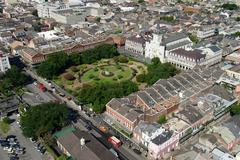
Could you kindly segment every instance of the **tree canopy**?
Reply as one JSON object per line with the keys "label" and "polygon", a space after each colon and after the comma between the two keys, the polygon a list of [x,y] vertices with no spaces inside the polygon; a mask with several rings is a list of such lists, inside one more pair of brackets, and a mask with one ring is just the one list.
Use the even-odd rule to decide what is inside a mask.
{"label": "tree canopy", "polygon": [[222,7],[223,8],[227,10],[234,10],[238,9],[238,6],[236,4],[226,3],[227,4],[223,4]]}
{"label": "tree canopy", "polygon": [[235,104],[231,107],[230,112],[230,113],[232,116],[236,115],[240,115],[240,104]]}
{"label": "tree canopy", "polygon": [[238,23],[240,21],[240,17],[236,17],[235,19]]}
{"label": "tree canopy", "polygon": [[54,132],[56,129],[60,129],[62,127],[66,124],[68,115],[68,111],[66,106],[62,104],[50,103],[46,103],[34,107],[30,107],[30,109],[22,116],[21,117],[20,123],[22,127],[23,134],[27,137],[39,137],[39,136],[43,137],[45,134]]}
{"label": "tree canopy", "polygon": [[236,32],[233,34],[237,37],[240,37],[240,32]]}
{"label": "tree canopy", "polygon": [[0,92],[4,94],[14,89],[21,87],[29,81],[30,79],[29,77],[21,72],[21,69],[17,68],[16,66],[12,66],[11,69],[7,70],[4,75],[0,78]]}
{"label": "tree canopy", "polygon": [[199,40],[197,36],[192,34],[189,34],[189,37],[192,42],[196,44],[197,42],[198,44]]}
{"label": "tree canopy", "polygon": [[138,88],[137,84],[129,80],[125,81],[123,81],[119,83],[108,84],[102,83],[92,86],[88,86],[84,88],[80,91],[79,98],[80,101],[84,103],[91,104],[92,104],[93,110],[98,113],[104,112],[106,103],[107,103],[113,98],[118,98],[126,96],[132,93],[132,92],[136,92],[138,89]]}
{"label": "tree canopy", "polygon": [[98,22],[102,21],[101,20],[101,17],[97,17],[96,20]]}
{"label": "tree canopy", "polygon": [[69,55],[63,52],[58,52],[53,54],[49,56],[47,60],[41,64],[40,65],[37,70],[37,73],[41,76],[48,79],[52,79],[55,76],[57,76],[62,73],[68,68],[73,65],[88,64],[94,63],[95,62],[103,58],[111,58],[118,55],[117,48],[113,45],[108,44],[104,44],[96,47],[92,49],[87,50],[81,53],[82,54],[73,53]]}
{"label": "tree canopy", "polygon": [[38,11],[37,10],[33,10],[32,13],[32,15],[36,16],[37,18],[38,16]]}
{"label": "tree canopy", "polygon": [[56,160],[68,160],[68,157],[64,155],[61,155],[59,158],[58,156]]}
{"label": "tree canopy", "polygon": [[69,68],[70,62],[70,58],[66,53],[62,52],[58,52],[53,54],[48,57],[47,61],[43,62],[39,67],[37,70],[37,73],[41,76],[50,79],[54,76],[56,76],[60,73],[64,72],[64,71],[68,66]]}
{"label": "tree canopy", "polygon": [[10,125],[11,121],[9,118],[6,117],[4,118],[0,121],[0,130],[5,134],[7,134],[10,129]]}
{"label": "tree canopy", "polygon": [[148,65],[148,73],[146,74],[142,74],[137,76],[136,78],[138,82],[144,82],[150,85],[154,84],[157,80],[162,79],[166,79],[175,75],[179,72],[178,71],[175,66],[169,63],[161,63],[159,59],[160,58],[153,58],[152,61],[152,63]]}
{"label": "tree canopy", "polygon": [[82,59],[82,63],[80,64],[90,64],[95,62],[101,59],[106,58],[111,58],[115,56],[117,56],[120,54],[117,51],[117,47],[116,49],[115,45],[107,44],[102,44],[104,45],[100,45],[92,49],[87,50],[83,52],[80,54]]}
{"label": "tree canopy", "polygon": [[167,120],[165,115],[161,115],[158,120],[157,122],[160,124],[162,124],[166,123]]}
{"label": "tree canopy", "polygon": [[175,20],[176,19],[172,16],[163,16],[159,18],[161,19],[160,20],[166,21],[167,22],[174,22]]}

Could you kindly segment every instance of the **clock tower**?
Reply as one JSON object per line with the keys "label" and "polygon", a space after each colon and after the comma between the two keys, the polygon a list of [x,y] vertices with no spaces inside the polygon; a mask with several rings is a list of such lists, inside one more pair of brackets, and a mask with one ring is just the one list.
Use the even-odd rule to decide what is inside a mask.
{"label": "clock tower", "polygon": [[165,46],[162,45],[162,41],[163,35],[164,32],[161,29],[159,24],[157,24],[155,31],[154,29],[153,38],[148,42],[146,42],[145,53],[146,58],[150,58],[151,59],[157,57],[158,57],[163,64],[165,61]]}

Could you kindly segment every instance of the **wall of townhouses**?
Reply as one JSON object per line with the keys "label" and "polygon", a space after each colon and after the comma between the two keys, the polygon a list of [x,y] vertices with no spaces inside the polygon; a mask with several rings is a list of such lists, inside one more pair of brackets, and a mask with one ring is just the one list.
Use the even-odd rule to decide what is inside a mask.
{"label": "wall of townhouses", "polygon": [[175,64],[177,68],[186,69],[190,69],[194,68],[197,64],[194,59],[181,56],[171,53],[169,53],[167,59],[167,61],[171,63],[171,64]]}
{"label": "wall of townhouses", "polygon": [[240,80],[240,73],[234,71],[228,70],[226,70],[228,76],[233,77],[231,78],[235,78],[239,80]]}
{"label": "wall of townhouses", "polygon": [[144,49],[145,49],[143,45],[140,43],[136,43],[138,42],[132,41],[127,39],[125,43],[125,50],[129,51],[131,53],[140,55],[144,55]]}
{"label": "wall of townhouses", "polygon": [[141,119],[144,117],[140,117],[139,119],[137,119],[133,122],[132,122],[127,119],[122,115],[118,113],[118,112],[114,110],[110,107],[106,106],[106,111],[109,116],[115,120],[121,125],[125,127],[131,131],[136,127],[140,120]]}
{"label": "wall of townhouses", "polygon": [[197,31],[197,37],[201,38],[205,38],[213,36],[215,33],[215,29],[207,29],[209,30],[205,30],[201,31],[202,30]]}

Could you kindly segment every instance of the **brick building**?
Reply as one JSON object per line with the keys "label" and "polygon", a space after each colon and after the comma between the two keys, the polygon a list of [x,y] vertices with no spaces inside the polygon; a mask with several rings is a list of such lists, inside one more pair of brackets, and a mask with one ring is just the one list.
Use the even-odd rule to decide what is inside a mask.
{"label": "brick building", "polygon": [[177,110],[181,101],[187,99],[199,91],[203,91],[215,82],[206,80],[209,78],[212,80],[211,75],[200,70],[196,69],[196,70],[187,71],[180,74],[174,77],[164,80],[163,79],[158,81],[152,86],[123,98],[114,98],[106,104],[105,121],[111,124],[118,125],[127,131],[131,133],[133,130],[141,120],[149,122],[156,122],[160,115],[164,115],[171,114],[172,112]]}

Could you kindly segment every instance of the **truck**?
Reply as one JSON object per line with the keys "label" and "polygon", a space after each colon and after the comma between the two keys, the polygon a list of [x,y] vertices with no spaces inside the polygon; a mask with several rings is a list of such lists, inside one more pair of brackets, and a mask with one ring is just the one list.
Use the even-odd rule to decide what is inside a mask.
{"label": "truck", "polygon": [[43,92],[47,91],[46,90],[46,87],[41,83],[38,83],[38,88]]}
{"label": "truck", "polygon": [[114,136],[112,136],[108,138],[108,142],[110,142],[115,148],[119,148],[122,144],[122,143],[119,139]]}
{"label": "truck", "polygon": [[107,127],[103,126],[98,126],[98,129],[102,131],[104,133],[108,132],[108,131]]}

